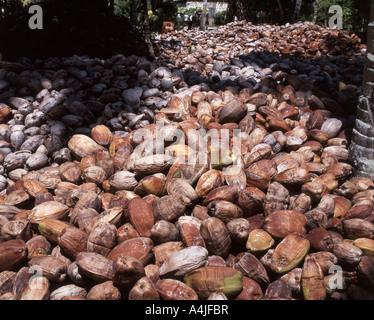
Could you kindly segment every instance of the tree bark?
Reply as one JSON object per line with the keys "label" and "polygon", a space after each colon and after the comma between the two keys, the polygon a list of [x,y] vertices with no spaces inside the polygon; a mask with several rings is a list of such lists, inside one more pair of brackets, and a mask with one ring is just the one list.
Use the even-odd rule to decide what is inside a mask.
{"label": "tree bark", "polygon": [[295,22],[299,20],[302,3],[302,0],[296,0],[295,10],[294,13],[293,17],[293,21],[295,21]]}
{"label": "tree bark", "polygon": [[151,0],[151,7],[154,14],[155,12],[155,11],[160,5],[160,1],[158,0]]}
{"label": "tree bark", "polygon": [[313,20],[313,24],[316,24],[317,22],[318,16],[318,12],[319,0],[315,0],[313,4],[314,8]]}
{"label": "tree bark", "polygon": [[327,6],[324,8],[325,12],[325,16],[324,25],[327,26],[328,24],[328,7]]}
{"label": "tree bark", "polygon": [[247,13],[245,9],[245,5],[243,4],[243,0],[239,0],[241,1],[237,1],[237,12],[238,18],[239,20],[243,20],[247,18]]}
{"label": "tree bark", "polygon": [[228,3],[229,19],[230,21],[234,21],[235,15],[238,19],[239,20],[243,20],[247,18],[248,11],[247,13],[246,7],[244,3],[247,0],[229,0]]}
{"label": "tree bark", "polygon": [[368,43],[366,64],[363,85],[363,93],[359,100],[359,104],[357,110],[357,115],[355,124],[353,129],[351,142],[349,151],[351,163],[354,169],[354,175],[367,177],[374,180],[374,0],[371,0],[370,22],[368,28]]}
{"label": "tree bark", "polygon": [[151,39],[151,33],[149,20],[148,11],[147,0],[141,0],[141,9],[143,24],[143,30],[144,34],[145,42],[146,43],[148,52],[147,51],[148,58],[153,59],[155,58],[155,55],[153,45]]}
{"label": "tree bark", "polygon": [[228,17],[230,21],[233,21],[235,16],[237,16],[236,1],[232,0],[228,0]]}
{"label": "tree bark", "polygon": [[207,0],[204,0],[203,4],[202,13],[201,19],[200,28],[201,31],[205,31],[206,29],[206,18],[207,4]]}
{"label": "tree bark", "polygon": [[138,23],[138,1],[136,0],[131,0],[130,7],[130,22],[135,25],[139,24]]}
{"label": "tree bark", "polygon": [[0,0],[0,18],[1,20],[4,16],[4,5],[3,0]]}
{"label": "tree bark", "polygon": [[284,21],[284,12],[281,0],[277,0],[278,5],[280,12],[280,20],[282,24]]}

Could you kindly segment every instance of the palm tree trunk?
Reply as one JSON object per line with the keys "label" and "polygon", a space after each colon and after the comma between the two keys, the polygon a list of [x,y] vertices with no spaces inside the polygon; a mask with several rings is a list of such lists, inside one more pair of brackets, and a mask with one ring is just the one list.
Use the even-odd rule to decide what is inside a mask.
{"label": "palm tree trunk", "polygon": [[324,7],[325,15],[324,25],[327,26],[328,24],[328,7],[326,7],[328,6]]}
{"label": "palm tree trunk", "polygon": [[281,0],[277,0],[278,5],[280,12],[280,22],[283,23],[284,21],[284,12]]}
{"label": "palm tree trunk", "polygon": [[295,10],[294,13],[293,17],[293,21],[297,21],[299,20],[302,3],[302,0],[296,0]]}
{"label": "palm tree trunk", "polygon": [[234,0],[228,0],[228,16],[230,21],[233,21],[235,16],[237,16],[236,1]]}
{"label": "palm tree trunk", "polygon": [[318,12],[319,0],[315,0],[313,4],[314,8],[313,20],[313,24],[316,24],[317,22],[318,16]]}
{"label": "palm tree trunk", "polygon": [[363,93],[359,100],[359,104],[357,110],[357,116],[354,128],[353,129],[350,150],[350,159],[354,169],[354,174],[357,176],[364,176],[374,180],[374,85],[373,81],[374,77],[374,14],[374,0],[371,0],[370,22],[368,28],[368,41],[367,56],[363,87]]}
{"label": "palm tree trunk", "polygon": [[147,46],[148,52],[147,51],[148,58],[153,59],[155,58],[155,55],[153,45],[151,39],[151,33],[149,20],[147,0],[141,0],[141,8],[143,24],[143,30],[144,34],[145,42]]}
{"label": "palm tree trunk", "polygon": [[205,31],[206,29],[206,18],[207,4],[207,0],[204,0],[203,4],[201,20],[200,29],[201,31]]}
{"label": "palm tree trunk", "polygon": [[4,16],[4,10],[5,6],[4,5],[3,0],[0,0],[0,18],[1,20]]}
{"label": "palm tree trunk", "polygon": [[239,20],[243,20],[247,18],[247,14],[244,3],[243,2],[245,1],[241,0],[239,1],[237,1],[238,14],[238,18]]}
{"label": "palm tree trunk", "polygon": [[138,23],[138,1],[136,0],[131,0],[130,7],[130,22],[135,25],[139,24]]}
{"label": "palm tree trunk", "polygon": [[158,0],[151,0],[151,7],[154,14],[155,12],[155,11],[160,5],[160,1]]}

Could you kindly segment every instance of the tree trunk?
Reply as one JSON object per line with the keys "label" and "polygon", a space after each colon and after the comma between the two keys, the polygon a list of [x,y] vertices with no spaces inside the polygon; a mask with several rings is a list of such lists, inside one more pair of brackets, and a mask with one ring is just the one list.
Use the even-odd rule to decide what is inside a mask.
{"label": "tree trunk", "polygon": [[228,17],[230,21],[233,21],[235,16],[237,16],[236,1],[234,0],[229,0],[228,3]]}
{"label": "tree trunk", "polygon": [[1,20],[4,16],[4,5],[3,0],[0,0],[0,18]]}
{"label": "tree trunk", "polygon": [[366,65],[363,84],[363,93],[359,100],[359,104],[357,110],[357,116],[354,128],[353,129],[350,147],[350,159],[354,169],[354,175],[367,177],[374,180],[374,0],[371,0],[370,22],[368,28],[368,42]]}
{"label": "tree trunk", "polygon": [[206,18],[207,4],[207,0],[204,0],[203,4],[201,20],[200,29],[201,31],[205,31],[206,29]]}
{"label": "tree trunk", "polygon": [[294,13],[293,17],[293,21],[295,21],[295,22],[299,20],[302,3],[302,0],[296,0],[296,4]]}
{"label": "tree trunk", "polygon": [[239,0],[241,1],[237,1],[237,12],[238,18],[239,20],[243,20],[247,18],[247,11],[246,13],[245,7],[243,3],[243,0]]}
{"label": "tree trunk", "polygon": [[158,0],[151,0],[151,7],[154,14],[155,12],[155,11],[160,5],[160,1]]}
{"label": "tree trunk", "polygon": [[130,7],[130,21],[133,25],[137,25],[138,23],[138,1],[136,0],[131,0]]}
{"label": "tree trunk", "polygon": [[284,12],[281,0],[277,0],[278,5],[280,12],[280,22],[283,23],[284,21]]}
{"label": "tree trunk", "polygon": [[319,0],[315,0],[313,4],[314,8],[313,20],[313,24],[316,24],[317,22],[318,16],[318,12]]}
{"label": "tree trunk", "polygon": [[328,24],[328,7],[327,6],[324,8],[325,12],[325,18],[324,25],[327,26]]}
{"label": "tree trunk", "polygon": [[246,9],[246,7],[244,3],[247,0],[229,0],[228,3],[229,19],[230,21],[234,21],[235,15],[238,19],[239,20],[243,20],[247,18],[248,13]]}
{"label": "tree trunk", "polygon": [[148,56],[150,59],[154,59],[155,55],[153,45],[151,39],[151,35],[149,19],[148,12],[147,0],[141,0],[141,9],[143,24],[143,30],[144,34],[145,42],[146,43],[148,52],[147,51]]}
{"label": "tree trunk", "polygon": [[9,12],[8,7],[8,1],[6,0],[3,1],[4,16],[4,17],[8,16]]}
{"label": "tree trunk", "polygon": [[110,0],[110,10],[113,14],[114,12],[114,0]]}

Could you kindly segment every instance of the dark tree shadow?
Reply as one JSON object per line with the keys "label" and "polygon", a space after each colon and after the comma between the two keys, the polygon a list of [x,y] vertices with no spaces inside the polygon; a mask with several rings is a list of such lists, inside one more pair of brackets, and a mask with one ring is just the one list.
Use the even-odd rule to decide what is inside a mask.
{"label": "dark tree shadow", "polygon": [[30,58],[39,58],[71,56],[75,54],[101,58],[107,58],[117,53],[144,55],[146,49],[143,36],[126,18],[113,15],[109,8],[102,7],[101,1],[94,1],[80,0],[76,1],[68,0],[49,0],[40,4],[43,9],[43,30],[30,30],[29,25],[29,20],[32,15],[28,13],[28,6],[18,16],[12,16],[3,20],[0,26],[0,51],[3,55],[4,60],[13,61],[23,56]]}

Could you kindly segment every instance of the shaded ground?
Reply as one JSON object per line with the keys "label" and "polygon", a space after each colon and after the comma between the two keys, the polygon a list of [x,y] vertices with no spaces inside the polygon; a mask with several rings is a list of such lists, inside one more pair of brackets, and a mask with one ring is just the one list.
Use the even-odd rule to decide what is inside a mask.
{"label": "shaded ground", "polygon": [[[298,23],[294,25],[276,27],[272,26],[260,26],[239,22],[208,31],[204,34],[197,29],[156,35],[155,40],[158,54],[158,62],[163,66],[180,69],[189,86],[202,83],[210,89],[217,92],[236,87],[240,89],[244,86],[251,89],[255,92],[273,92],[279,83],[272,78],[277,76],[276,71],[280,70],[288,74],[298,75],[303,84],[298,90],[305,92],[311,92],[326,101],[325,108],[334,113],[339,112],[339,116],[346,117],[356,114],[357,100],[361,90],[362,78],[365,62],[365,46],[357,35],[343,31],[338,31],[305,23]],[[241,77],[247,81],[237,81]],[[339,87],[349,85],[343,90]]]}

